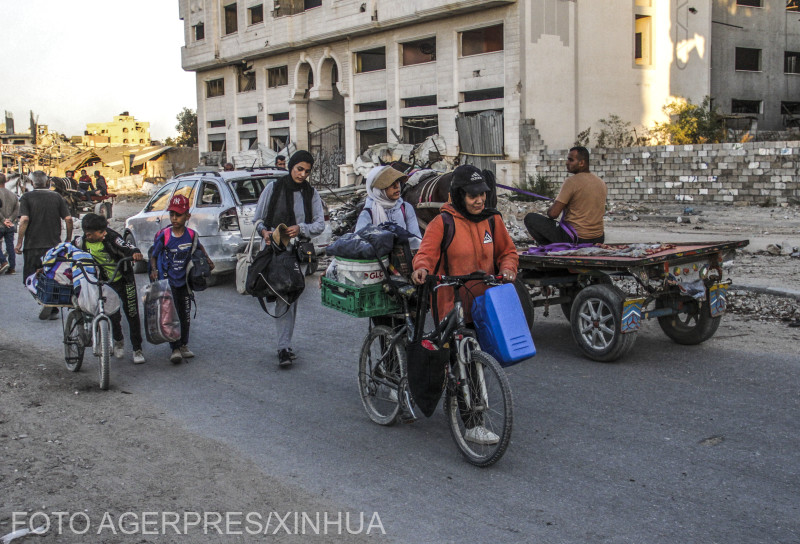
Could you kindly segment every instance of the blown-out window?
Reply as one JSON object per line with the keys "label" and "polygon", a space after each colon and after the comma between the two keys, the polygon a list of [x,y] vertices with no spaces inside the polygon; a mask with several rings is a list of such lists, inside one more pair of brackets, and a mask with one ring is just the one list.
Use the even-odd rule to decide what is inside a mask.
{"label": "blown-out window", "polygon": [[252,25],[262,23],[264,19],[263,14],[263,4],[259,4],[248,8],[248,12],[249,24]]}
{"label": "blown-out window", "polygon": [[491,52],[500,51],[504,49],[503,33],[503,24],[461,32],[460,36],[461,38],[461,56],[468,56]]}
{"label": "blown-out window", "polygon": [[761,49],[748,48],[740,47],[736,47],[735,52],[735,70],[740,71],[761,71]]}
{"label": "blown-out window", "polygon": [[787,74],[800,74],[800,52],[796,52],[786,51],[784,57],[784,72]]}
{"label": "blown-out window", "polygon": [[356,53],[356,73],[362,73],[386,69],[386,58],[385,47],[381,47],[373,49],[362,51]]}
{"label": "blown-out window", "polygon": [[224,6],[224,21],[225,35],[236,33],[238,29],[237,4],[235,3]]}
{"label": "blown-out window", "polygon": [[267,71],[268,87],[273,88],[288,85],[288,66],[281,66],[279,67],[269,68]]}
{"label": "blown-out window", "polygon": [[402,44],[402,54],[403,66],[432,62],[436,60],[436,37],[429,38],[408,42]]}
{"label": "blown-out window", "polygon": [[224,79],[222,78],[206,81],[206,97],[209,98],[221,96],[225,95],[224,84]]}

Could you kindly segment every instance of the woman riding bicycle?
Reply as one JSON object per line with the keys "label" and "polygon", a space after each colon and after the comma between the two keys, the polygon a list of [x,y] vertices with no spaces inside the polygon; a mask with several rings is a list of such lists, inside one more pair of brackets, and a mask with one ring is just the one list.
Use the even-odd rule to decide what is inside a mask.
{"label": "woman riding bicycle", "polygon": [[[499,212],[484,206],[489,188],[479,169],[471,165],[463,165],[454,169],[450,192],[451,203],[443,205],[440,214],[428,225],[418,252],[413,260],[414,271],[411,277],[416,284],[423,284],[427,274],[466,275],[480,270],[492,275],[499,274],[508,282],[514,282],[519,261],[516,249]],[[484,282],[476,281],[467,285],[461,292],[467,322],[472,322],[470,310],[473,298],[482,295],[488,287]],[[438,316],[445,316],[453,306],[454,297],[451,289],[441,289],[437,296]],[[446,222],[450,242],[444,239]],[[444,214],[450,215],[445,223]]]}

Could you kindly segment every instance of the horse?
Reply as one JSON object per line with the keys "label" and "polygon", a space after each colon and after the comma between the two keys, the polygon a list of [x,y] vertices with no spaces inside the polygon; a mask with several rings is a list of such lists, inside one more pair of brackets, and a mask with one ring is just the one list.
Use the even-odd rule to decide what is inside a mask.
{"label": "horse", "polygon": [[[409,175],[409,181],[403,186],[402,198],[414,207],[421,230],[425,230],[427,226],[439,213],[442,206],[449,201],[453,172],[442,173],[432,170],[419,170]],[[489,170],[483,170],[482,174],[490,189],[486,201],[486,207],[493,208],[497,205],[496,179],[494,173]]]}
{"label": "horse", "polygon": [[6,188],[17,195],[18,199],[23,193],[33,190],[33,186],[29,178],[18,173],[10,173],[7,178]]}

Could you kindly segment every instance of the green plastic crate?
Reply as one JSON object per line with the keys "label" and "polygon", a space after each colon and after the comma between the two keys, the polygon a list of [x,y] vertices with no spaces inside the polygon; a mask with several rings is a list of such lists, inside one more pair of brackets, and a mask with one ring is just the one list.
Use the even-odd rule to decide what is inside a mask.
{"label": "green plastic crate", "polygon": [[401,305],[383,289],[383,283],[369,285],[361,288],[336,282],[323,276],[321,290],[322,305],[355,317],[371,317],[401,312]]}

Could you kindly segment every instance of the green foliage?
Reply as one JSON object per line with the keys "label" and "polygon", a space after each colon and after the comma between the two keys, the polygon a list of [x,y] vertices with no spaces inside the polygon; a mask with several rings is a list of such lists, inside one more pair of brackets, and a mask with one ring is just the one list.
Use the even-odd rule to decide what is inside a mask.
{"label": "green foliage", "polygon": [[171,137],[167,137],[164,142],[164,145],[167,146],[176,146],[177,144],[176,140],[175,139]]}
{"label": "green foliage", "polygon": [[182,111],[176,116],[178,123],[175,127],[179,134],[174,143],[180,146],[193,147],[197,145],[198,139],[198,135],[197,116],[194,110],[184,107]]}
{"label": "green foliage", "polygon": [[580,132],[579,132],[573,145],[578,146],[589,147],[590,145],[591,127],[590,127]]}
{"label": "green foliage", "polygon": [[611,114],[608,119],[601,119],[599,123],[601,127],[597,137],[597,146],[603,148],[614,148],[629,147],[637,145],[637,136],[632,127],[631,123],[623,121],[617,114]]}
{"label": "green foliage", "polygon": [[[554,198],[555,195],[553,190],[550,186],[549,178],[541,174],[537,174],[535,179],[530,176],[519,184],[519,188],[526,191],[551,198]],[[528,202],[536,201],[541,199],[519,193],[514,192],[509,196],[509,200]]]}
{"label": "green foliage", "polygon": [[674,100],[663,107],[663,112],[670,117],[670,121],[663,123],[656,123],[651,131],[652,134],[660,144],[675,144],[718,143],[724,141],[725,135],[725,129],[723,121],[716,109],[711,104],[711,98],[707,95],[699,106],[694,104],[690,100],[680,99]]}

